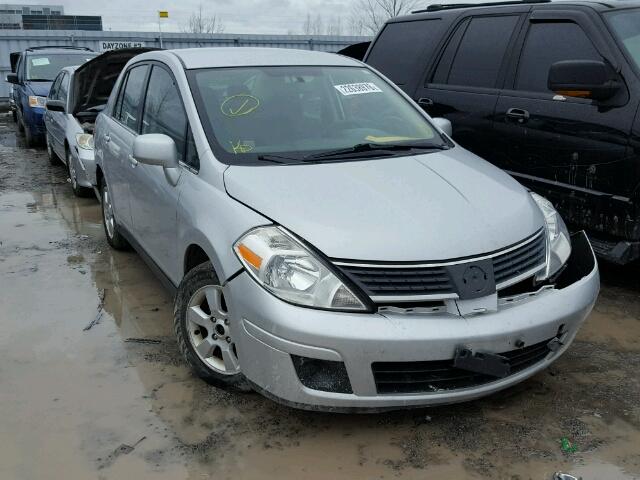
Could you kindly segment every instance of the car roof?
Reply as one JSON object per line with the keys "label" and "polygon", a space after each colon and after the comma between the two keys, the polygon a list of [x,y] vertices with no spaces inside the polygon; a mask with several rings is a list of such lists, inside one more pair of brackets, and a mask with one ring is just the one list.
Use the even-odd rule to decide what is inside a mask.
{"label": "car roof", "polygon": [[430,10],[418,10],[413,14],[401,16],[391,19],[387,23],[403,22],[431,18],[435,15],[439,17],[447,14],[456,15],[463,11],[468,10],[480,11],[488,9],[503,9],[508,11],[516,7],[527,6],[541,8],[549,7],[556,8],[558,4],[568,7],[589,7],[599,11],[608,11],[627,8],[640,7],[640,1],[636,0],[613,0],[609,1],[589,0],[558,0],[508,1],[503,1],[497,0],[493,2],[486,0],[486,3],[464,3],[466,0],[460,0],[462,1],[448,7],[446,3],[441,3],[437,2],[429,6]]}
{"label": "car roof", "polygon": [[361,62],[331,53],[290,49],[239,47],[216,47],[214,48],[200,48],[184,49],[154,52],[144,55],[145,59],[169,53],[178,57],[186,69],[196,69],[221,67],[268,66],[362,66]]}
{"label": "car roof", "polygon": [[24,52],[28,55],[56,54],[79,55],[99,55],[99,52],[97,52],[86,50],[79,50],[59,48],[41,48],[43,49],[31,50],[28,49]]}

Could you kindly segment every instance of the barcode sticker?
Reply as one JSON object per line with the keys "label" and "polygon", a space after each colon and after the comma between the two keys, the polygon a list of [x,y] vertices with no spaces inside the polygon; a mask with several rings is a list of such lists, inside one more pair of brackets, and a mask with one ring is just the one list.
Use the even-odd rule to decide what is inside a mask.
{"label": "barcode sticker", "polygon": [[364,83],[358,83],[339,85],[334,86],[342,95],[346,96],[366,94],[375,93],[382,93],[382,90],[380,89],[374,84],[370,82],[366,82]]}

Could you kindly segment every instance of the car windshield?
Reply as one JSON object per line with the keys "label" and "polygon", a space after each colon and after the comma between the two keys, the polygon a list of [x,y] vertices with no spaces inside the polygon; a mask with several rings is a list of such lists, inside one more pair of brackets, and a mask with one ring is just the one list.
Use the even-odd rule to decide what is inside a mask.
{"label": "car windshield", "polygon": [[607,14],[607,18],[615,33],[623,44],[638,67],[640,67],[640,9],[632,9],[612,12]]}
{"label": "car windshield", "polygon": [[204,127],[219,158],[227,163],[244,164],[261,160],[287,162],[318,156],[317,160],[338,157],[349,158],[349,152],[338,152],[342,149],[355,149],[351,157],[387,150],[386,155],[405,155],[413,149],[446,148],[449,144],[429,123],[421,113],[384,80],[369,69],[361,67],[266,67],[202,69],[189,72],[190,82]]}
{"label": "car windshield", "polygon": [[53,81],[62,68],[70,66],[80,65],[93,58],[98,55],[90,53],[60,54],[45,54],[29,55],[27,58],[27,64],[26,79],[32,81]]}

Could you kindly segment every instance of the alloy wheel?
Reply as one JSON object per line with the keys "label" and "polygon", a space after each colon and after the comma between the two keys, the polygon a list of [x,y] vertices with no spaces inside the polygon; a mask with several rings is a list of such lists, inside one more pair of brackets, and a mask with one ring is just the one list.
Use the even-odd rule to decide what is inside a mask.
{"label": "alloy wheel", "polygon": [[102,189],[102,196],[103,218],[107,233],[110,238],[114,238],[115,228],[115,220],[109,191],[107,186],[105,182]]}
{"label": "alloy wheel", "polygon": [[212,285],[203,287],[194,293],[188,304],[186,316],[189,340],[198,357],[210,368],[216,372],[225,375],[233,375],[241,372],[235,344],[233,340],[229,326],[229,317],[224,303],[224,299],[221,287]]}
{"label": "alloy wheel", "polygon": [[72,187],[76,191],[78,187],[77,180],[77,174],[76,170],[71,153],[69,152],[67,155],[67,163],[69,174],[70,179]]}

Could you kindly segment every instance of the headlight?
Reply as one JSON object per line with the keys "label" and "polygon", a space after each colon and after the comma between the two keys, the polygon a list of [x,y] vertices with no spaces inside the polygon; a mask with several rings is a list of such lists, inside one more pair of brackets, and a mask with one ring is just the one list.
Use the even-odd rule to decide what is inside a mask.
{"label": "headlight", "polygon": [[89,134],[76,134],[76,141],[79,148],[86,150],[94,150],[94,139],[93,135]]}
{"label": "headlight", "polygon": [[283,229],[275,226],[253,228],[234,245],[234,251],[246,269],[256,281],[278,298],[291,303],[303,306],[324,309],[360,311],[368,310],[361,300],[318,258]]}
{"label": "headlight", "polygon": [[547,268],[542,278],[542,274],[539,279],[547,279],[557,273],[566,263],[571,253],[571,244],[569,232],[564,222],[552,203],[543,197],[534,193],[530,193],[541,210],[545,218],[546,225],[548,246],[547,251]]}
{"label": "headlight", "polygon": [[44,108],[46,103],[46,97],[38,96],[29,96],[28,98],[30,107],[40,107]]}

